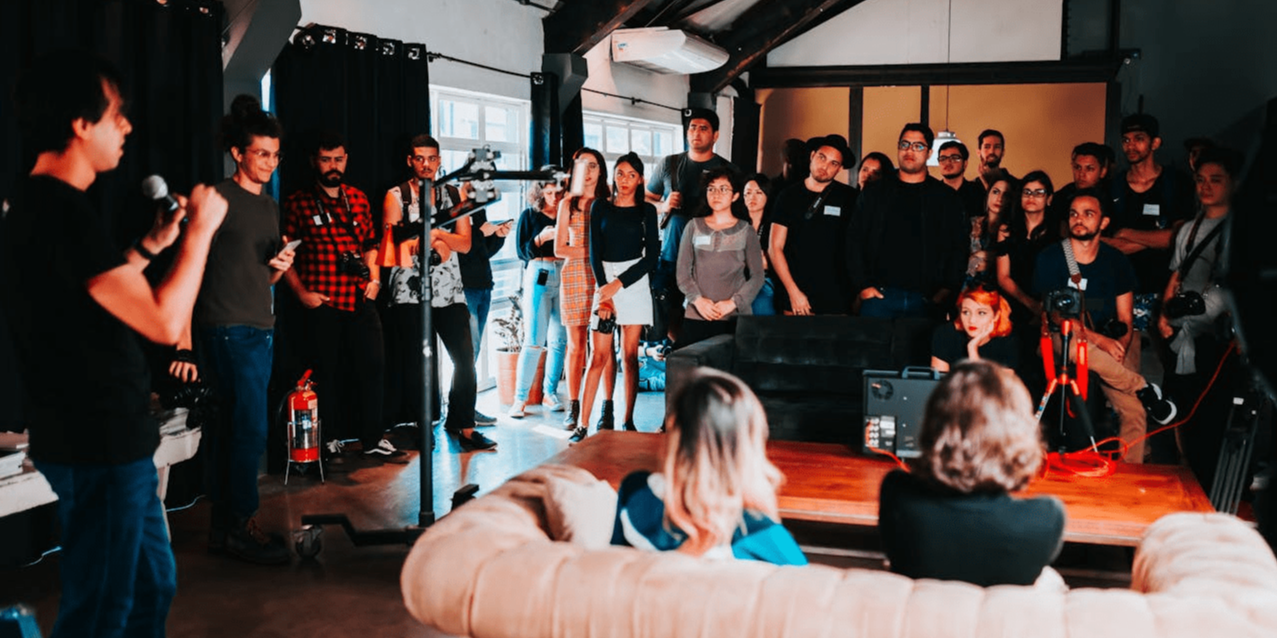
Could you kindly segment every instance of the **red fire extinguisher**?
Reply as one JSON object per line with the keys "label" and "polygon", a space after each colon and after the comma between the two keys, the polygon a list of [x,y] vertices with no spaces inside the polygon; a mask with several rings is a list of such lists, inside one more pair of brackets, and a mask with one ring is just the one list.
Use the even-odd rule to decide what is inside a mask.
{"label": "red fire extinguisher", "polygon": [[[288,409],[287,433],[289,464],[290,468],[293,463],[313,463],[320,461],[321,424],[319,419],[317,394],[312,390],[313,382],[309,379],[313,371],[307,370],[297,383],[296,388],[285,398]],[[321,481],[323,480],[322,463],[320,467]],[[286,484],[289,472],[286,470]]]}

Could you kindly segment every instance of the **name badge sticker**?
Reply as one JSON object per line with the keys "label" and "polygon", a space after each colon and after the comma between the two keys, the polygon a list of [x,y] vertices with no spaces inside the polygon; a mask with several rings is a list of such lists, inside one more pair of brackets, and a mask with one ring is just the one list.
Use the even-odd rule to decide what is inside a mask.
{"label": "name badge sticker", "polygon": [[321,215],[316,214],[312,218],[314,225],[318,227],[323,225],[323,220]]}
{"label": "name badge sticker", "polygon": [[1068,280],[1068,286],[1082,291],[1086,291],[1087,289],[1088,279],[1082,277],[1080,283],[1076,283],[1071,279]]}
{"label": "name badge sticker", "polygon": [[841,206],[824,205],[824,215],[829,216],[839,217],[841,214]]}
{"label": "name badge sticker", "polygon": [[1160,205],[1156,204],[1144,204],[1142,214],[1145,216],[1153,216],[1155,217],[1160,216]]}
{"label": "name badge sticker", "polygon": [[712,237],[707,235],[698,235],[693,238],[693,242],[695,247],[707,247],[711,245]]}

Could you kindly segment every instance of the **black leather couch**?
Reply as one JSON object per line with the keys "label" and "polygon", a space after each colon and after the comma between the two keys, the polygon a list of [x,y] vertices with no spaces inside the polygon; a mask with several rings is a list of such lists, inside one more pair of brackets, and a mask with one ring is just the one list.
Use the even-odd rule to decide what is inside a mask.
{"label": "black leather couch", "polygon": [[863,371],[868,370],[900,370],[907,366],[929,366],[931,334],[934,324],[928,320],[878,319],[843,316],[740,316],[735,335],[721,335],[672,352],[667,359],[667,398],[696,366],[705,366],[730,372],[747,382],[765,406],[773,439],[860,444],[863,403]]}

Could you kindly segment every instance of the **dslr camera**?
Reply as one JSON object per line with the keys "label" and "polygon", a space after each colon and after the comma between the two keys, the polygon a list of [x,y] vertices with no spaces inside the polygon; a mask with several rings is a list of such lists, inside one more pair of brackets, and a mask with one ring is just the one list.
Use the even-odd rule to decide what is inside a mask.
{"label": "dslr camera", "polygon": [[1201,294],[1195,291],[1182,291],[1164,302],[1163,307],[1163,314],[1169,319],[1177,319],[1190,316],[1198,316],[1206,313],[1205,299]]}
{"label": "dslr camera", "polygon": [[339,271],[350,276],[362,279],[367,279],[371,276],[369,268],[360,255],[353,251],[345,251],[340,255],[339,262]]}
{"label": "dslr camera", "polygon": [[1083,302],[1082,291],[1069,287],[1048,291],[1043,301],[1043,309],[1045,313],[1057,315],[1062,318],[1072,319],[1081,317]]}

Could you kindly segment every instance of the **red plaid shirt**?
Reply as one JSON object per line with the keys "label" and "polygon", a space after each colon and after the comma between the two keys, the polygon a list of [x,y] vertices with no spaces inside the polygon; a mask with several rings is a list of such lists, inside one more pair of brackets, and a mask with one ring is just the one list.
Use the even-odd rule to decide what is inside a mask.
{"label": "red plaid shirt", "polygon": [[345,197],[331,198],[317,186],[292,193],[284,202],[284,220],[282,233],[292,240],[299,239],[303,240],[297,250],[293,268],[307,290],[330,297],[329,305],[339,310],[354,311],[367,280],[345,273],[341,266],[341,254],[351,252],[363,259],[363,251],[376,248],[376,231],[367,197],[362,191],[347,185],[341,185]]}

